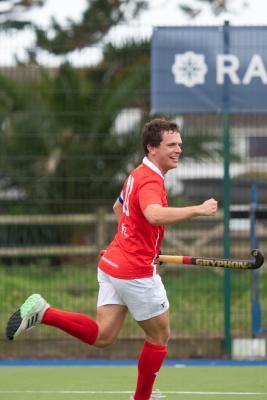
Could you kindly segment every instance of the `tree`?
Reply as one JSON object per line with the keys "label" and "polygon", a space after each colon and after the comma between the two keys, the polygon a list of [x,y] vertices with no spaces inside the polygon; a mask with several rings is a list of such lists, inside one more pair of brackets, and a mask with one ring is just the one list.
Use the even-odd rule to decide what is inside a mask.
{"label": "tree", "polygon": [[[114,26],[131,21],[134,18],[143,10],[148,7],[148,0],[88,0],[86,8],[82,15],[81,21],[75,22],[70,18],[66,26],[62,26],[57,22],[56,18],[53,18],[49,28],[44,31],[37,26],[29,19],[25,18],[26,12],[36,7],[40,7],[44,5],[46,0],[0,0],[0,28],[6,31],[9,29],[16,29],[20,30],[26,27],[32,27],[37,35],[36,46],[55,54],[65,54],[71,51],[89,46],[100,42],[110,30]],[[48,39],[46,31],[53,32],[53,38]]]}
{"label": "tree", "polygon": [[66,27],[61,26],[53,18],[50,29],[53,33],[53,39],[47,38],[47,32],[35,27],[37,38],[36,46],[55,54],[65,54],[74,50],[84,48],[102,41],[111,28],[120,24],[129,22],[134,18],[143,10],[147,8],[147,0],[93,0],[88,2],[88,6],[83,13],[81,21],[77,23],[70,20]]}
{"label": "tree", "polygon": [[[2,189],[7,189],[8,187],[15,188],[26,194],[27,203],[32,202],[37,192],[40,201],[44,199],[44,188],[41,183],[40,180],[43,175],[43,170],[42,161],[47,159],[54,146],[55,121],[51,118],[45,118],[49,113],[49,107],[43,92],[42,87],[43,83],[41,79],[32,81],[26,80],[11,80],[0,75],[1,92],[0,103],[0,132],[1,148],[0,169],[4,178],[5,185]],[[23,205],[24,194],[17,204]]]}
{"label": "tree", "polygon": [[[132,165],[140,145],[137,136],[139,132],[139,126],[132,127],[131,131],[119,134],[114,131],[114,121],[123,108],[139,107],[145,117],[148,112],[149,74],[149,47],[148,43],[133,44],[119,48],[109,45],[105,49],[103,62],[95,67],[84,70],[73,69],[69,64],[62,65],[55,77],[54,88],[50,99],[52,108],[57,116],[58,134],[62,139],[58,145],[60,155],[56,168],[51,172],[51,176],[58,177],[58,183],[55,189],[51,184],[50,197],[59,196],[63,192],[65,198],[77,198],[76,211],[88,210],[97,205],[112,203],[121,189],[122,180]],[[73,211],[73,204],[68,207],[66,203],[64,210]]]}
{"label": "tree", "polygon": [[[0,167],[9,177],[14,185],[24,189],[27,194],[27,204],[31,198],[31,211],[62,212],[75,212],[90,211],[98,205],[112,202],[121,189],[121,181],[133,163],[137,153],[139,126],[134,126],[131,131],[119,134],[114,131],[114,121],[123,108],[138,107],[144,116],[148,114],[149,72],[149,43],[132,44],[119,49],[109,44],[105,49],[103,62],[96,66],[85,69],[76,69],[67,63],[55,70],[39,69],[39,77],[34,82],[22,81],[12,82],[6,78],[1,78],[2,94],[0,100],[0,126],[2,126],[1,147],[6,150],[2,155]],[[23,65],[20,69],[29,68]],[[15,154],[17,158],[14,163]]]}
{"label": "tree", "polygon": [[43,6],[45,0],[0,0],[0,29],[4,30],[13,29],[19,29],[19,30],[23,29],[27,26],[31,25],[31,20],[23,19],[22,17],[25,12],[37,7]]}
{"label": "tree", "polygon": [[[85,212],[90,211],[100,204],[111,204],[121,188],[122,179],[139,158],[139,133],[144,121],[149,118],[150,68],[150,42],[134,40],[118,45],[108,43],[103,46],[103,60],[97,65],[82,69],[75,68],[68,63],[64,63],[57,70],[37,66],[39,73],[34,83],[25,81],[14,83],[3,80],[8,88],[5,92],[2,110],[4,133],[1,140],[5,140],[6,156],[2,158],[1,170],[8,171],[17,185],[24,188],[27,194],[27,199],[33,199],[31,211],[62,212]],[[90,4],[84,14],[81,24],[70,23],[65,29],[58,26],[52,39],[37,29],[37,45],[55,54],[65,53],[77,48],[85,47],[102,39],[109,29],[117,23],[140,11],[145,1],[111,1],[93,0]],[[119,135],[114,131],[114,122],[124,108],[138,108],[141,112],[142,118],[131,130]],[[185,135],[184,141],[189,143],[192,157],[196,154],[201,157],[206,151],[205,143],[215,142],[216,138],[202,135],[195,141],[193,135]],[[13,154],[26,154],[30,157],[18,157],[18,162],[10,163]],[[27,148],[26,143],[30,132],[32,138],[31,146]],[[22,68],[29,69],[30,65],[26,63]],[[0,100],[0,118],[1,116],[1,98]],[[6,155],[11,155],[10,161]]]}
{"label": "tree", "polygon": [[[142,106],[148,109],[148,91],[144,92],[144,84],[149,85],[149,45],[131,43],[120,49],[108,44],[104,50],[104,60],[97,66],[79,70],[66,63],[54,71],[39,66],[33,54],[37,49],[31,49],[31,61],[38,66],[39,76],[32,86],[26,82],[17,82],[17,89],[25,95],[25,103],[18,100],[15,88],[11,102],[14,106],[12,112],[8,111],[9,123],[4,124],[9,130],[9,134],[2,137],[6,142],[6,156],[2,161],[2,169],[7,170],[13,176],[20,177],[20,183],[26,191],[28,198],[35,197],[35,204],[32,209],[39,210],[45,207],[47,212],[72,212],[87,211],[94,205],[115,197],[121,188],[121,182],[117,177],[119,171],[127,170],[131,161],[129,156],[136,147],[136,140],[133,132],[118,136],[114,132],[114,120],[123,107]],[[36,28],[37,36],[37,45],[55,53],[63,53],[100,41],[111,27],[137,14],[145,5],[145,1],[130,0],[110,1],[94,0],[89,2],[81,23],[76,25],[70,21],[67,28],[56,27],[56,36],[49,41],[45,34]],[[8,157],[13,153],[19,154],[25,146],[22,142],[30,131],[33,135],[32,144],[25,154],[34,153],[35,163],[30,156],[11,166]],[[29,68],[27,61],[18,68]],[[35,149],[37,138],[41,141]],[[7,115],[7,110],[3,108],[3,115]],[[46,129],[41,129],[45,122]],[[12,135],[12,143],[8,140]],[[16,87],[14,81],[11,86]]]}
{"label": "tree", "polygon": [[[224,12],[230,12],[233,1],[225,0],[193,0],[190,4],[186,3],[179,5],[179,8],[187,15],[191,18],[193,19],[197,17],[197,16],[201,14],[204,3],[209,5],[214,15],[217,16]],[[243,0],[243,7],[247,6],[247,0]]]}

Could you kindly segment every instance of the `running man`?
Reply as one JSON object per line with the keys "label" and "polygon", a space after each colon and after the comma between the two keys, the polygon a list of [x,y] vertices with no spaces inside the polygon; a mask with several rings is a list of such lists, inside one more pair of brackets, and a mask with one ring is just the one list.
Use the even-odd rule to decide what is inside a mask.
{"label": "running man", "polygon": [[168,207],[164,179],[166,173],[177,166],[182,150],[182,142],[179,130],[176,124],[162,119],[154,119],[144,126],[142,137],[145,156],[142,163],[130,173],[124,184],[122,191],[113,208],[118,220],[118,231],[99,262],[98,269],[99,292],[97,304],[97,315],[95,320],[84,314],[63,311],[53,308],[38,294],[31,295],[17,311],[9,319],[6,332],[8,339],[12,340],[25,331],[41,323],[58,328],[86,343],[101,348],[111,345],[117,339],[128,310],[144,332],[146,337],[138,362],[138,373],[136,389],[132,400],[147,400],[155,398],[152,394],[153,384],[166,355],[170,332],[169,323],[169,303],[164,286],[158,273],[157,255],[159,254],[166,224],[172,224],[198,216],[215,216],[217,209],[217,201],[210,199],[201,204],[187,207]]}

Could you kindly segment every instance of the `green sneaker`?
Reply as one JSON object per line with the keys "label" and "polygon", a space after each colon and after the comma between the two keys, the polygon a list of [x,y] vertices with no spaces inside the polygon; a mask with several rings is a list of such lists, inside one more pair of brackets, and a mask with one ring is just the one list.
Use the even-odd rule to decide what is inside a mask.
{"label": "green sneaker", "polygon": [[23,332],[23,331],[28,330],[34,327],[42,321],[43,316],[45,312],[50,306],[43,297],[39,294],[33,294],[29,297],[28,297],[21,307],[9,318],[6,329],[6,335],[9,340],[12,340]]}

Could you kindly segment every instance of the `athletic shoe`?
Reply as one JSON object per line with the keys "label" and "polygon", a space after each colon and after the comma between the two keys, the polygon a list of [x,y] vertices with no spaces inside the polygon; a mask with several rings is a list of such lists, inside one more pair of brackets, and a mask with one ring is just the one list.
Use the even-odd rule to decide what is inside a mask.
{"label": "athletic shoe", "polygon": [[[153,393],[149,400],[158,400],[162,398],[166,398],[166,396],[161,393],[159,389],[157,389],[155,393]],[[133,395],[130,399],[130,400],[134,400],[134,399]]]}
{"label": "athletic shoe", "polygon": [[23,332],[23,331],[28,330],[34,327],[38,324],[41,323],[44,313],[50,306],[46,301],[40,294],[33,294],[29,297],[28,297],[21,307],[9,318],[6,329],[6,335],[9,340],[12,340]]}
{"label": "athletic shoe", "polygon": [[159,389],[157,389],[156,392],[153,393],[150,399],[151,400],[156,400],[167,397],[161,393]]}

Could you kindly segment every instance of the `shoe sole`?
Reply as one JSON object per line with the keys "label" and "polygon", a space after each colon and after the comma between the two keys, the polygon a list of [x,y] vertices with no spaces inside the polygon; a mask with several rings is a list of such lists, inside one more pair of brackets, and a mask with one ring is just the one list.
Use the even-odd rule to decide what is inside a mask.
{"label": "shoe sole", "polygon": [[20,326],[22,322],[21,314],[20,313],[20,309],[19,309],[11,316],[8,322],[6,330],[6,336],[9,340],[13,340],[16,332]]}

